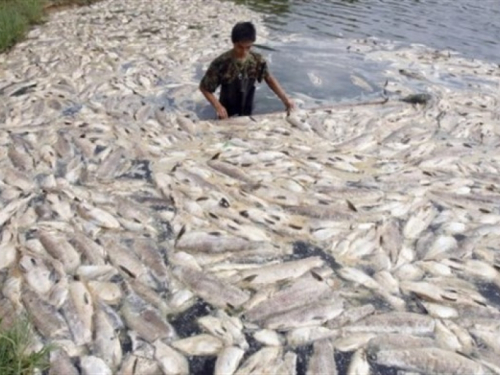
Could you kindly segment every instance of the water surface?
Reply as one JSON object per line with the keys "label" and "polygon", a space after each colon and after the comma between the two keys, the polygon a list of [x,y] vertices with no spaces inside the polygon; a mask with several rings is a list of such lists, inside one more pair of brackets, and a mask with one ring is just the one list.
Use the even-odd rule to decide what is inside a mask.
{"label": "water surface", "polygon": [[[456,51],[466,57],[500,63],[500,0],[385,0],[232,0],[262,14],[271,35],[267,45],[273,47],[276,51],[255,48],[270,61],[271,70],[278,79],[287,93],[294,98],[302,108],[340,101],[379,96],[383,89],[384,79],[381,73],[385,65],[369,61],[345,49],[345,41],[363,38],[375,38],[385,41],[392,41],[398,45],[421,44],[440,50]],[[264,84],[258,90],[255,103],[255,113],[281,111],[284,107],[279,100]],[[354,84],[350,78],[353,74],[362,78],[370,84],[372,90],[365,89]],[[208,106],[197,106],[196,112],[203,117],[213,116],[213,112]],[[451,76],[449,85],[457,85]],[[288,41],[290,34],[294,36],[293,41]],[[196,77],[201,79],[201,69]]]}

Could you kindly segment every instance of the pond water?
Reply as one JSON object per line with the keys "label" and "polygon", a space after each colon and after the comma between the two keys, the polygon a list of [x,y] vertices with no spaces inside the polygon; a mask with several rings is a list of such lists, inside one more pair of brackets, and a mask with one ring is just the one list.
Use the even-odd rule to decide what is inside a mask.
{"label": "pond water", "polygon": [[[271,71],[278,79],[285,90],[300,106],[304,108],[346,100],[380,96],[383,89],[384,80],[380,74],[384,66],[373,61],[367,61],[358,54],[350,53],[346,46],[349,40],[369,38],[393,42],[397,45],[422,44],[440,50],[445,49],[458,52],[467,57],[500,63],[500,0],[287,0],[233,0],[263,14],[270,33],[266,46],[274,50],[255,48],[269,60]],[[281,102],[264,84],[258,88],[255,104],[256,114],[283,110]],[[199,116],[205,118],[213,116],[213,110],[205,104],[196,106],[195,110]],[[362,78],[372,89],[353,83],[352,75]],[[203,70],[199,68],[196,78],[201,78]]]}

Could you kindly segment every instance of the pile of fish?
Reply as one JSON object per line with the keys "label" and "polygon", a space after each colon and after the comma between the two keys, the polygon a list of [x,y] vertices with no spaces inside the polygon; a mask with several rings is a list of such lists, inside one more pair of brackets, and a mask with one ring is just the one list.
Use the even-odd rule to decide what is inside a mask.
{"label": "pile of fish", "polygon": [[[0,315],[5,326],[15,314],[29,314],[36,329],[33,350],[52,342],[50,374],[349,374],[500,374],[500,108],[498,101],[500,70],[497,66],[420,48],[379,51],[371,41],[350,41],[367,57],[399,62],[387,71],[386,97],[370,103],[340,104],[322,109],[205,122],[179,113],[168,113],[153,99],[169,84],[161,80],[189,78],[191,61],[203,43],[217,44],[204,28],[227,33],[236,18],[248,15],[246,10],[225,2],[199,1],[105,2],[63,14],[32,32],[29,39],[1,59],[6,68],[0,75],[0,203]],[[454,90],[440,84],[438,75],[444,73],[481,83]],[[409,79],[422,81],[427,92],[412,95],[407,88]],[[186,26],[194,11],[202,30]],[[227,17],[210,18],[228,11]]]}
{"label": "pile of fish", "polygon": [[[243,20],[251,20],[258,28],[258,41],[265,44],[267,32],[258,16],[246,8],[229,2],[222,3],[217,0],[195,0],[188,3],[176,0],[140,1],[133,0],[119,1],[97,2],[91,6],[53,13],[49,22],[32,30],[24,41],[8,54],[1,55],[0,92],[11,98],[14,108],[6,108],[4,102],[0,103],[0,123],[7,122],[6,126],[36,126],[59,121],[62,113],[66,118],[81,114],[85,120],[96,113],[105,113],[121,121],[128,121],[144,103],[166,107],[194,108],[195,104],[206,100],[198,90],[198,82],[192,81],[198,67],[205,70],[212,59],[231,47],[230,34],[234,23]],[[26,93],[35,93],[27,97]]]}

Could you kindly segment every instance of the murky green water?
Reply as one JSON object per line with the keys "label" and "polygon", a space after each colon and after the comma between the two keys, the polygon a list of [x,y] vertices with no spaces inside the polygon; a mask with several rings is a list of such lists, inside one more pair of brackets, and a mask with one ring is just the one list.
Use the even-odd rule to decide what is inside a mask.
{"label": "murky green water", "polygon": [[[345,50],[345,44],[338,41],[372,37],[382,40],[389,40],[404,45],[414,43],[423,44],[433,48],[454,50],[468,57],[500,62],[500,0],[286,0],[232,0],[238,3],[244,4],[265,16],[266,26],[271,30],[271,40],[268,44],[277,51],[259,50],[270,62],[271,69],[286,91],[303,107],[325,104],[342,100],[358,99],[362,97],[375,97],[382,92],[383,81],[380,72],[384,66],[365,61],[360,57]],[[257,91],[255,114],[283,110],[282,104],[264,84]],[[362,77],[373,87],[373,91],[364,90],[353,84],[350,78],[352,74]],[[212,116],[210,107],[196,109],[202,117]],[[291,42],[283,42],[289,35],[295,35],[298,40]]]}

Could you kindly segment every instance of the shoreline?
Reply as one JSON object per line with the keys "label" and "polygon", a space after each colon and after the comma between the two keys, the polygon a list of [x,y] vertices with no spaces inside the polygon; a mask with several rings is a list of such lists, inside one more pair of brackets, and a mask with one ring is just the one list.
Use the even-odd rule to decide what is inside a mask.
{"label": "shoreline", "polygon": [[0,18],[5,28],[5,33],[0,41],[0,54],[7,53],[18,43],[23,41],[28,33],[34,28],[46,22],[51,14],[64,10],[88,6],[103,0],[63,0],[55,2],[40,0],[33,0],[30,2],[22,0],[18,2],[8,0],[0,6]]}

